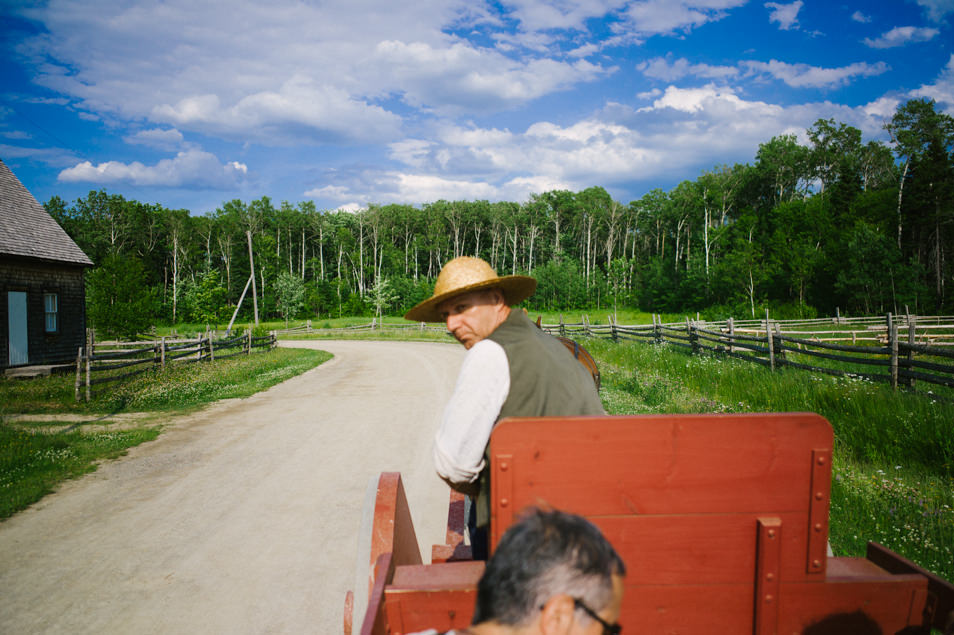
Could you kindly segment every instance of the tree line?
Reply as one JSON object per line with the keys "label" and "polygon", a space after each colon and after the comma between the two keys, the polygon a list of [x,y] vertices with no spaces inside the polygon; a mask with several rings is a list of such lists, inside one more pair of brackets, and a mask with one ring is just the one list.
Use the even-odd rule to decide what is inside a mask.
{"label": "tree line", "polygon": [[777,136],[759,146],[753,163],[718,166],[667,191],[655,189],[628,203],[617,202],[601,187],[534,194],[526,202],[438,201],[423,205],[373,205],[356,212],[318,210],[312,201],[276,204],[266,196],[248,203],[235,199],[203,215],[130,200],[99,190],[70,204],[55,196],[45,206],[97,265],[88,278],[88,314],[93,325],[115,334],[131,334],[156,321],[209,323],[226,321],[245,290],[240,317],[320,317],[400,313],[429,295],[442,263],[459,255],[483,256],[501,274],[528,273],[538,279],[538,292],[527,302],[530,310],[602,309],[627,306],[655,312],[700,311],[711,317],[755,315],[769,305],[778,317],[808,317],[818,314],[900,312],[952,312],[954,272],[954,118],[938,111],[933,100],[917,99],[902,104],[885,126],[890,142],[864,141],[860,130],[832,119],[819,119],[806,132],[806,144],[793,135]]}

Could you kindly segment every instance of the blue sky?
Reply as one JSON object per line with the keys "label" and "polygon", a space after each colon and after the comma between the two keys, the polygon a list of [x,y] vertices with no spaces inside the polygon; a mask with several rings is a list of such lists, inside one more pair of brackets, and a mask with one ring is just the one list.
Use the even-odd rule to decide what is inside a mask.
{"label": "blue sky", "polygon": [[624,204],[657,187],[667,189],[718,165],[753,161],[759,144],[779,134],[803,134],[818,118],[833,118],[861,129],[865,140],[886,139],[882,127],[900,103],[915,97],[933,97],[941,110],[954,115],[954,0],[896,0],[885,2],[698,0],[462,0],[357,0],[241,2],[56,0],[30,3],[0,1],[0,156],[42,203],[57,194],[70,202],[98,188],[136,200],[205,213],[236,197],[247,201],[267,195],[275,202],[313,200],[320,209],[355,209],[371,203],[427,203],[441,198],[525,201],[534,192],[602,186]]}

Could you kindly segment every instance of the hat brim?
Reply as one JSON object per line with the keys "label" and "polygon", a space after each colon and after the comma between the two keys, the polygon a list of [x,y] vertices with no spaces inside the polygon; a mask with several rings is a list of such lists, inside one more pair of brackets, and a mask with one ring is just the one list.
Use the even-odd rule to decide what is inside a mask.
{"label": "hat brim", "polygon": [[536,290],[537,282],[533,277],[514,275],[494,278],[454,289],[428,299],[415,306],[404,315],[405,319],[418,322],[444,322],[437,309],[438,305],[448,299],[467,293],[484,289],[499,288],[502,292],[508,306],[512,306],[531,296]]}

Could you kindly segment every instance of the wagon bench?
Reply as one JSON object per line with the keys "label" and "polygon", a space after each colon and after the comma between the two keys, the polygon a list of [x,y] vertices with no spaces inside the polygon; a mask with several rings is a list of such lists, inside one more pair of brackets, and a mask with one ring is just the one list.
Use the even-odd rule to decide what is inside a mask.
{"label": "wagon bench", "polygon": [[[925,633],[954,626],[954,586],[872,543],[866,559],[827,556],[832,444],[832,428],[823,417],[808,413],[779,414],[626,416],[507,419],[498,425],[491,436],[491,551],[525,506],[547,506],[580,514],[599,526],[627,564],[626,588],[620,621],[627,633],[803,633],[812,626],[825,632],[826,620],[876,622],[882,633]],[[434,546],[433,564],[422,564],[399,475],[387,472],[380,477],[375,503],[367,610],[358,625],[362,634],[409,633],[434,627],[440,631],[469,625],[483,563],[472,561],[462,540],[463,513],[460,497],[451,495],[447,545]],[[351,617],[346,609],[345,632],[351,632]]]}

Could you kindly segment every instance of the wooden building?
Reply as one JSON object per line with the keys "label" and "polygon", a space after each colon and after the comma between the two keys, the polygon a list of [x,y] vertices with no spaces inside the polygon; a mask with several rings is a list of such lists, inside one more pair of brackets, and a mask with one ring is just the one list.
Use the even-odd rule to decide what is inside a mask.
{"label": "wooden building", "polygon": [[76,358],[78,348],[84,345],[86,324],[84,272],[94,264],[23,185],[4,162],[0,159],[0,370],[20,366],[49,365],[68,362]]}

